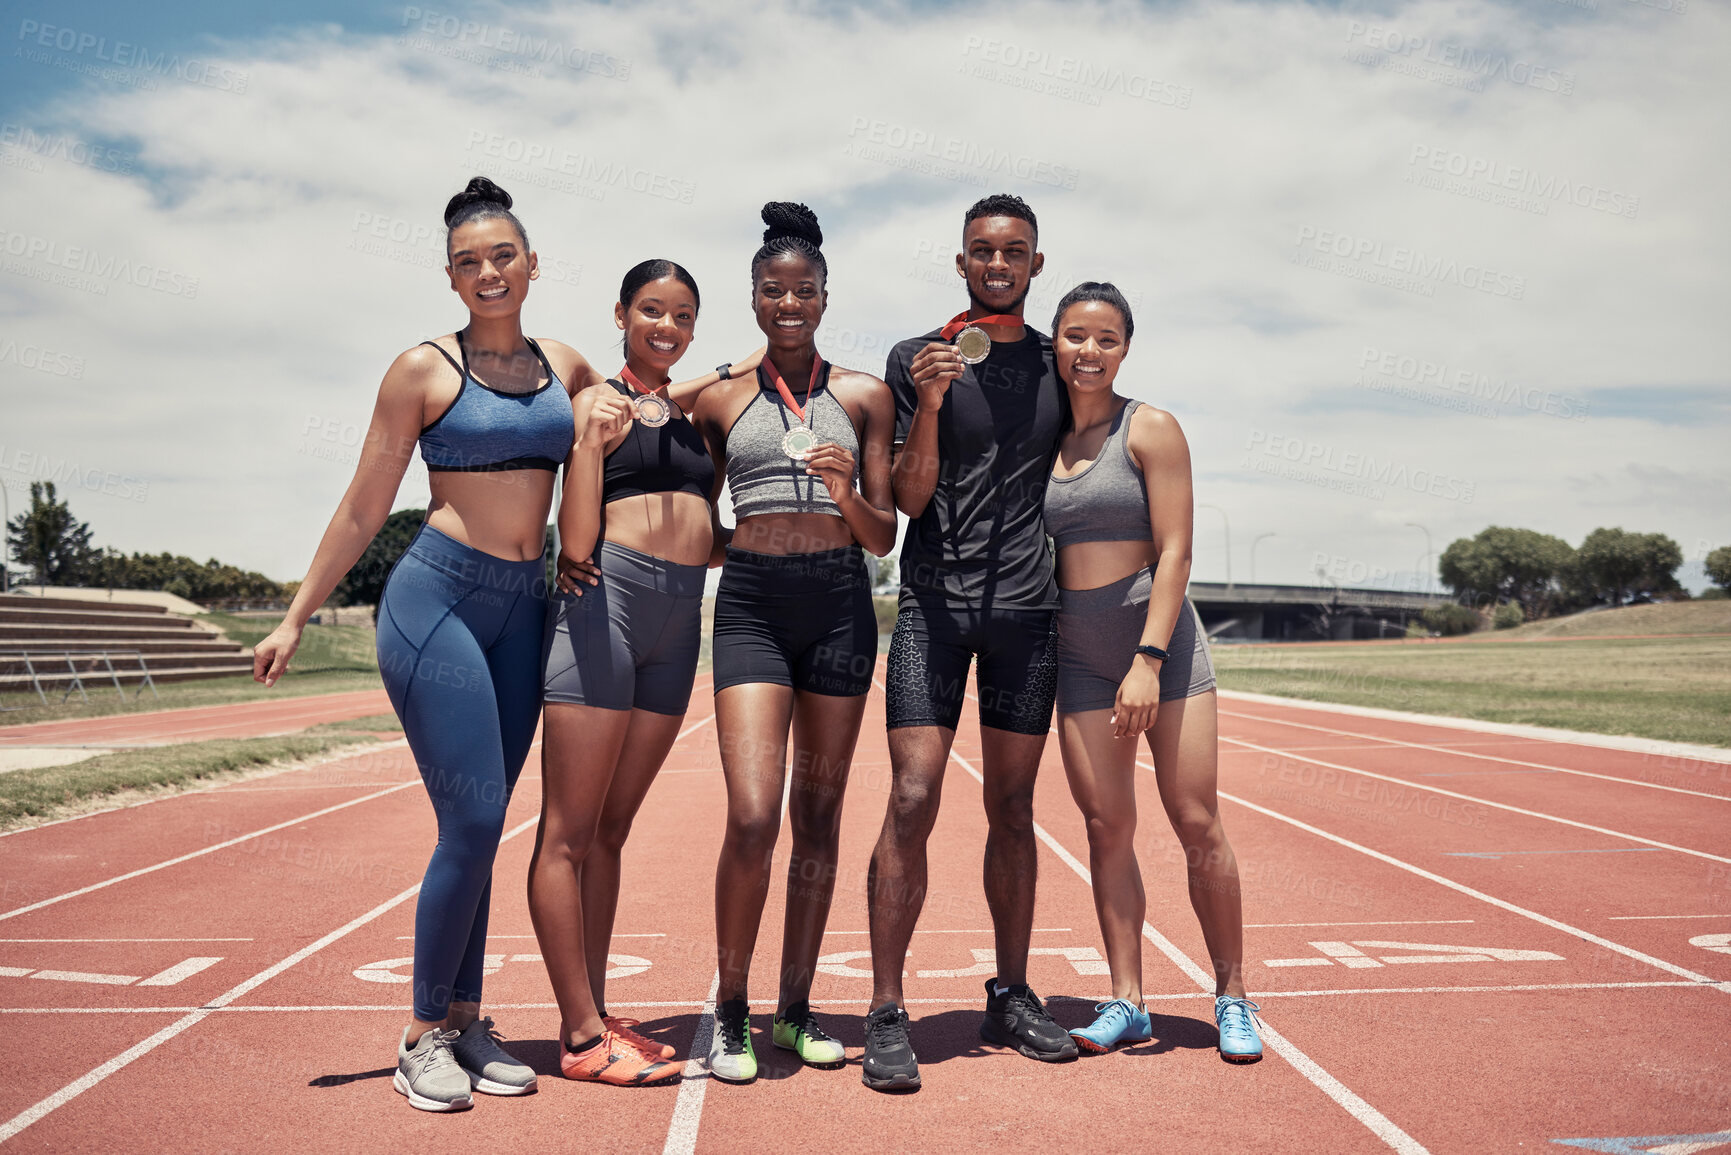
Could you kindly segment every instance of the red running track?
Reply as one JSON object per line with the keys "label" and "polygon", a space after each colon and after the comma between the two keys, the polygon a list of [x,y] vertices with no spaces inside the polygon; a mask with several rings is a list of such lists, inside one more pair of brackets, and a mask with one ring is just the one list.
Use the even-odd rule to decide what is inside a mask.
{"label": "red running track", "polygon": [[340,721],[392,712],[390,700],[383,689],[368,690],[293,698],[257,700],[243,703],[124,714],[0,727],[0,746],[117,746],[154,745],[220,738],[247,738],[292,733],[320,723]]}
{"label": "red running track", "polygon": [[[148,1146],[182,1149],[380,1150],[431,1141],[515,1149],[540,1140],[623,1151],[809,1150],[812,1145],[948,1151],[1110,1144],[1176,1151],[1428,1151],[1599,1150],[1719,1151],[1731,1144],[1731,771],[1716,762],[1657,767],[1651,755],[1223,699],[1222,808],[1244,877],[1250,988],[1264,1009],[1269,1057],[1250,1068],[1220,1062],[1179,852],[1145,776],[1138,846],[1150,903],[1144,969],[1157,1040],[1119,1053],[1049,1067],[980,1043],[976,1033],[992,938],[978,879],[983,838],[976,729],[964,722],[931,850],[931,892],[908,963],[907,989],[926,1086],[916,1096],[881,1096],[860,1086],[857,1064],[869,982],[863,876],[889,784],[881,695],[873,693],[844,812],[841,875],[814,1000],[854,1059],[844,1071],[801,1070],[768,1043],[782,904],[772,890],[754,980],[762,1078],[749,1088],[712,1082],[692,1063],[679,1087],[627,1090],[572,1084],[557,1078],[557,1022],[522,895],[540,786],[535,754],[513,805],[497,867],[489,1005],[509,1045],[544,1074],[540,1094],[519,1100],[479,1097],[475,1110],[449,1117],[416,1113],[388,1087],[404,1011],[415,883],[432,841],[433,821],[406,750],[392,750],[0,837],[0,1010],[29,1055],[0,1086],[0,1137],[19,1151]],[[707,1053],[705,1008],[714,977],[711,882],[726,800],[703,688],[631,837],[613,957],[612,1005],[685,1052]],[[1064,1024],[1084,1022],[1107,989],[1086,871],[1086,841],[1051,742],[1036,796],[1041,876],[1029,979]]]}

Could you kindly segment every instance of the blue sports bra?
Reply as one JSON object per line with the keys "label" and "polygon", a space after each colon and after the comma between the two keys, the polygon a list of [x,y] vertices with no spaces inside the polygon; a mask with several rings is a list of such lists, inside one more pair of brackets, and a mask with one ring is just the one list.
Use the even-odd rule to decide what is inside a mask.
{"label": "blue sports bra", "polygon": [[468,369],[468,356],[461,331],[455,335],[462,355],[461,365],[434,341],[421,342],[438,350],[462,376],[458,395],[444,413],[421,430],[419,441],[421,456],[430,472],[481,472],[532,469],[556,471],[569,454],[576,434],[571,399],[532,337],[526,340],[546,371],[548,382],[539,389],[519,394],[496,391],[472,376]]}

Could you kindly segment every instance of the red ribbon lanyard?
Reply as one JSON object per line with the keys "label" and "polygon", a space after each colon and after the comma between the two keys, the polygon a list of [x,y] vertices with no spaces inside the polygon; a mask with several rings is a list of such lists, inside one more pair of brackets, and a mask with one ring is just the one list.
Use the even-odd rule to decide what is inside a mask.
{"label": "red ribbon lanyard", "polygon": [[944,340],[953,340],[962,329],[971,325],[993,325],[1020,326],[1025,323],[1023,317],[1008,315],[993,315],[970,319],[965,311],[958,314],[940,329],[940,337]]}
{"label": "red ribbon lanyard", "polygon": [[810,403],[823,363],[822,358],[814,353],[810,379],[806,393],[806,401],[804,406],[795,403],[792,393],[768,355],[764,356],[760,364],[788,407],[802,424],[810,425],[805,418],[806,410]]}
{"label": "red ribbon lanyard", "polygon": [[620,379],[638,392],[645,394],[656,394],[658,390],[644,385],[627,365],[620,370]]}

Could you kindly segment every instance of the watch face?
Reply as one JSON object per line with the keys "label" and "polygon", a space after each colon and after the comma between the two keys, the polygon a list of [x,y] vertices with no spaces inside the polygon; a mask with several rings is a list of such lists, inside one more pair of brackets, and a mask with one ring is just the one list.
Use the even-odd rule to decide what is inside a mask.
{"label": "watch face", "polygon": [[635,399],[636,419],[646,426],[654,428],[664,425],[670,418],[670,405],[656,394],[640,394]]}
{"label": "watch face", "polygon": [[785,455],[796,461],[804,461],[817,443],[817,439],[813,431],[802,425],[796,425],[786,431],[782,443],[782,447]]}
{"label": "watch face", "polygon": [[961,330],[955,341],[955,347],[962,360],[969,364],[976,364],[985,360],[990,354],[992,342],[989,336],[983,329],[971,325]]}

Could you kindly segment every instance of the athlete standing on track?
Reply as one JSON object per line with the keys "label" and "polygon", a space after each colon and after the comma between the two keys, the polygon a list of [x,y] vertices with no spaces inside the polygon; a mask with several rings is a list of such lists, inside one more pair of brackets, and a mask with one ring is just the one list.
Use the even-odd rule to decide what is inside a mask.
{"label": "athlete standing on track", "polygon": [[[625,364],[617,378],[588,387],[574,398],[579,437],[569,463],[559,515],[561,586],[548,615],[544,664],[545,731],[542,816],[529,878],[529,908],[561,1011],[562,1071],[572,1079],[635,1086],[679,1077],[673,1049],[634,1032],[636,1021],[607,1015],[604,978],[619,893],[621,852],[636,813],[675,739],[689,703],[699,651],[702,595],[714,541],[717,470],[702,436],[684,414],[700,390],[732,367],[671,387],[669,371],[690,345],[701,300],[694,279],[684,268],[665,259],[641,262],[624,276],[614,321],[625,333]],[[572,563],[598,551],[601,583],[580,601],[570,581]],[[755,367],[756,353],[741,368]]]}
{"label": "athlete standing on track", "polygon": [[471,1089],[510,1096],[536,1090],[535,1072],[500,1049],[480,1008],[492,867],[512,789],[528,752],[540,710],[540,646],[546,599],[542,553],[555,473],[572,446],[574,429],[570,391],[590,382],[594,371],[577,351],[555,341],[536,342],[521,331],[521,309],[539,266],[507,193],[478,176],[446,206],[448,278],[470,313],[466,329],[401,353],[383,380],[356,472],[282,624],[255,647],[255,679],[274,686],[298,646],[304,626],[384,524],[417,441],[429,471],[431,506],[425,523],[392,571],[379,604],[377,644],[381,673],[434,807],[440,836],[425,874],[416,908],[412,1019],[402,1034],[393,1086],[421,1110],[446,1111],[471,1107]]}
{"label": "athlete standing on track", "polygon": [[[874,986],[862,1074],[865,1084],[880,1090],[912,1089],[921,1080],[902,1005],[902,968],[927,889],[926,845],[937,816],[942,780],[962,710],[969,664],[977,657],[985,808],[989,827],[983,867],[999,974],[988,982],[982,1037],[1043,1061],[1075,1059],[1078,1049],[1025,982],[1037,877],[1032,805],[1035,777],[1051,721],[1055,672],[1052,626],[1057,599],[1040,506],[1066,411],[1063,390],[1054,375],[1050,340],[1022,323],[1026,293],[1043,266],[1034,213],[1019,197],[993,194],[967,210],[957,268],[967,285],[970,308],[942,329],[899,343],[889,355],[885,378],[895,398],[897,423],[893,483],[897,507],[911,519],[901,554],[902,587],[887,671],[887,709],[894,786],[867,880]],[[967,321],[991,338],[983,360],[970,364],[951,343]]]}
{"label": "athlete standing on track", "polygon": [[713,646],[717,729],[728,795],[727,828],[714,883],[720,977],[710,1071],[725,1082],[750,1082],[758,1072],[749,1026],[748,977],[780,827],[790,725],[794,748],[787,811],[793,831],[774,1042],[813,1066],[840,1067],[845,1051],[817,1022],[808,999],[835,883],[842,800],[876,656],[877,628],[861,546],[881,556],[893,548],[896,525],[889,473],[894,404],[884,383],[867,374],[832,367],[819,357],[814,340],[827,305],[827,272],[817,220],[806,206],[776,201],[763,208],[764,244],[752,259],[752,305],[770,348],[757,373],[703,392],[695,417],[726,473],[735,515],[715,605]]}
{"label": "athlete standing on track", "polygon": [[1263,1052],[1243,986],[1241,902],[1235,858],[1219,816],[1216,792],[1218,737],[1214,671],[1198,617],[1188,598],[1193,512],[1190,461],[1185,437],[1171,414],[1117,395],[1112,388],[1130,345],[1134,319],[1121,293],[1109,283],[1083,282],[1064,296],[1053,319],[1056,372],[1067,388],[1073,420],[1061,443],[1044,504],[1044,524],[1056,542],[1060,592],[1057,701],[1060,744],[1071,792],[1087,821],[1093,894],[1111,971],[1113,998],[1096,1006],[1097,1020],[1070,1033],[1083,1049],[1097,1053],[1152,1037],[1141,989],[1141,939],[1146,904],[1135,850],[1137,736],[1146,734],[1162,803],[1187,856],[1190,895],[1214,963],[1220,1054],[1229,1061],[1255,1061]]}

